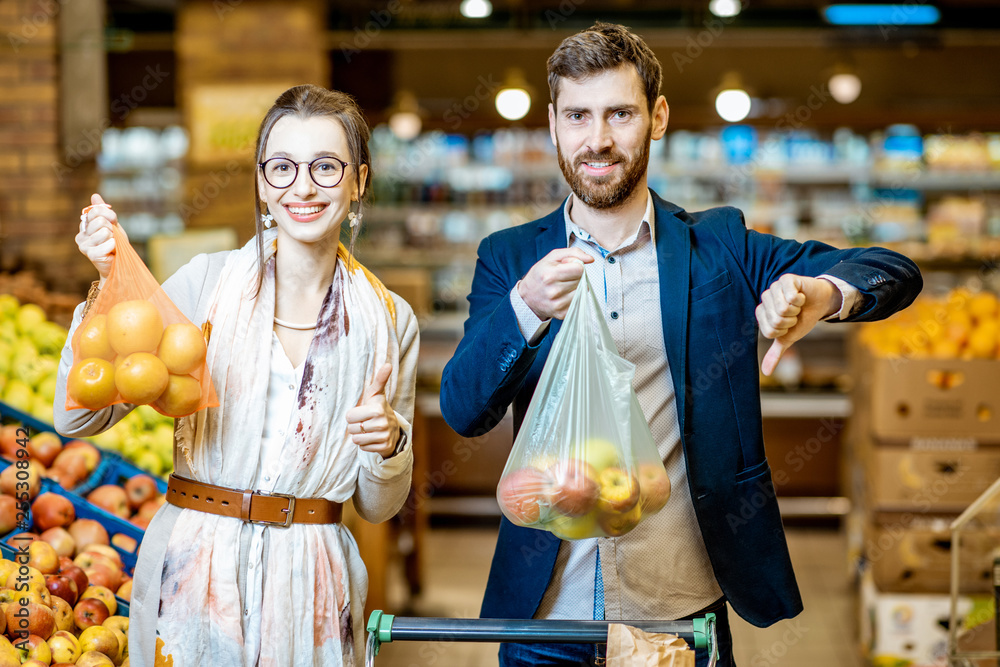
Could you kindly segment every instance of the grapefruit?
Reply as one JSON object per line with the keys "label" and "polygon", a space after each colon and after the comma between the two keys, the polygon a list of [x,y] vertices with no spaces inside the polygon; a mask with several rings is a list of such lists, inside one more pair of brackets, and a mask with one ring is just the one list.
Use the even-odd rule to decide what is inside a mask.
{"label": "grapefruit", "polygon": [[166,389],[154,404],[165,413],[174,417],[186,416],[196,411],[201,401],[201,387],[200,382],[190,375],[178,375],[170,374]]}
{"label": "grapefruit", "polygon": [[159,344],[163,333],[163,322],[159,312],[151,302],[142,299],[121,302],[112,307],[107,314],[107,332],[111,347],[120,355],[129,355],[136,352],[154,352]]}
{"label": "grapefruit", "polygon": [[206,346],[201,330],[191,323],[177,323],[168,325],[164,330],[157,354],[170,373],[178,375],[187,375],[195,370],[204,362],[206,354]]}
{"label": "grapefruit", "polygon": [[116,387],[114,370],[110,362],[104,359],[96,358],[89,358],[75,364],[70,371],[67,380],[67,392],[72,399],[90,410],[96,410],[107,406],[115,400],[118,392]]}
{"label": "grapefruit", "polygon": [[136,352],[127,356],[114,374],[114,382],[123,399],[128,402],[139,405],[151,403],[157,399],[167,387],[169,375],[165,365],[155,355],[148,352]]}
{"label": "grapefruit", "polygon": [[110,361],[114,359],[115,352],[110,343],[107,331],[107,314],[98,314],[82,329],[79,339],[79,357],[84,358],[102,358]]}

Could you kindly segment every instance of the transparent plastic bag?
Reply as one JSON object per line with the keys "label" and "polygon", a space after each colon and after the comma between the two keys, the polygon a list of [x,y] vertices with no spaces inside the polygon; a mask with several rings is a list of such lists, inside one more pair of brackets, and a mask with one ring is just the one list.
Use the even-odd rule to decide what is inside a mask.
{"label": "transparent plastic bag", "polygon": [[517,525],[546,530],[563,539],[621,536],[630,531],[645,517],[661,509],[669,499],[671,484],[632,386],[635,366],[620,356],[585,273],[576,291],[566,317],[558,332],[498,485],[497,498],[504,516]]}
{"label": "transparent plastic bag", "polygon": [[169,298],[132,247],[116,223],[112,228],[115,244],[115,254],[110,273],[96,300],[75,332],[72,341],[74,363],[67,378],[66,409],[100,409],[118,403],[148,404],[162,414],[172,417],[186,416],[206,407],[218,406],[219,402],[205,363],[207,345],[204,331],[190,322]]}

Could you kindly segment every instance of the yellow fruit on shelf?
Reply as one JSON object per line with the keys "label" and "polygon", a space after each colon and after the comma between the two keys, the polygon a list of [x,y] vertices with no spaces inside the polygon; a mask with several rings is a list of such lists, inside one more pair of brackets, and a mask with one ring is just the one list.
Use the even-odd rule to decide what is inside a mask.
{"label": "yellow fruit on shelf", "polygon": [[956,342],[949,338],[943,338],[935,341],[931,351],[931,357],[937,359],[954,359],[958,358],[962,347]]}
{"label": "yellow fruit on shelf", "polygon": [[972,358],[985,359],[989,359],[994,357],[997,346],[997,334],[995,328],[989,327],[977,327],[970,335],[968,345],[968,352]]}
{"label": "yellow fruit on shelf", "polygon": [[969,299],[968,306],[968,311],[972,317],[979,321],[993,318],[997,316],[998,308],[998,297],[992,293],[984,291],[976,294]]}

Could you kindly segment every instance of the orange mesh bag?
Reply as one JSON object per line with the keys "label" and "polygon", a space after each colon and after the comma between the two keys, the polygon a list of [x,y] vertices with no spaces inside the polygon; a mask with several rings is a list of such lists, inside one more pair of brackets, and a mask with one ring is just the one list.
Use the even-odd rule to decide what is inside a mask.
{"label": "orange mesh bag", "polygon": [[110,273],[96,300],[75,332],[72,341],[74,364],[67,379],[66,409],[101,409],[117,403],[148,404],[162,414],[172,417],[182,417],[219,404],[205,361],[207,348],[205,332],[189,320],[172,302],[129,243],[118,224],[112,226],[115,243],[115,254]]}

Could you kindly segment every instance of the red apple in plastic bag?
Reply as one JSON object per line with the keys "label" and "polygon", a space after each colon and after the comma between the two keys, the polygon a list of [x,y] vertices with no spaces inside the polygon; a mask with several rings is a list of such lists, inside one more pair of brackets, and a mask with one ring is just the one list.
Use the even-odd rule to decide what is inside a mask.
{"label": "red apple in plastic bag", "polygon": [[553,506],[560,512],[567,516],[582,516],[593,508],[598,498],[599,492],[599,485],[597,471],[588,463],[578,459],[568,459],[554,464],[550,469],[554,484],[552,499]]}
{"label": "red apple in plastic bag", "polygon": [[520,525],[527,526],[538,522],[544,509],[550,507],[553,480],[549,472],[528,466],[515,471],[505,476],[498,486],[498,501],[509,518]]}

